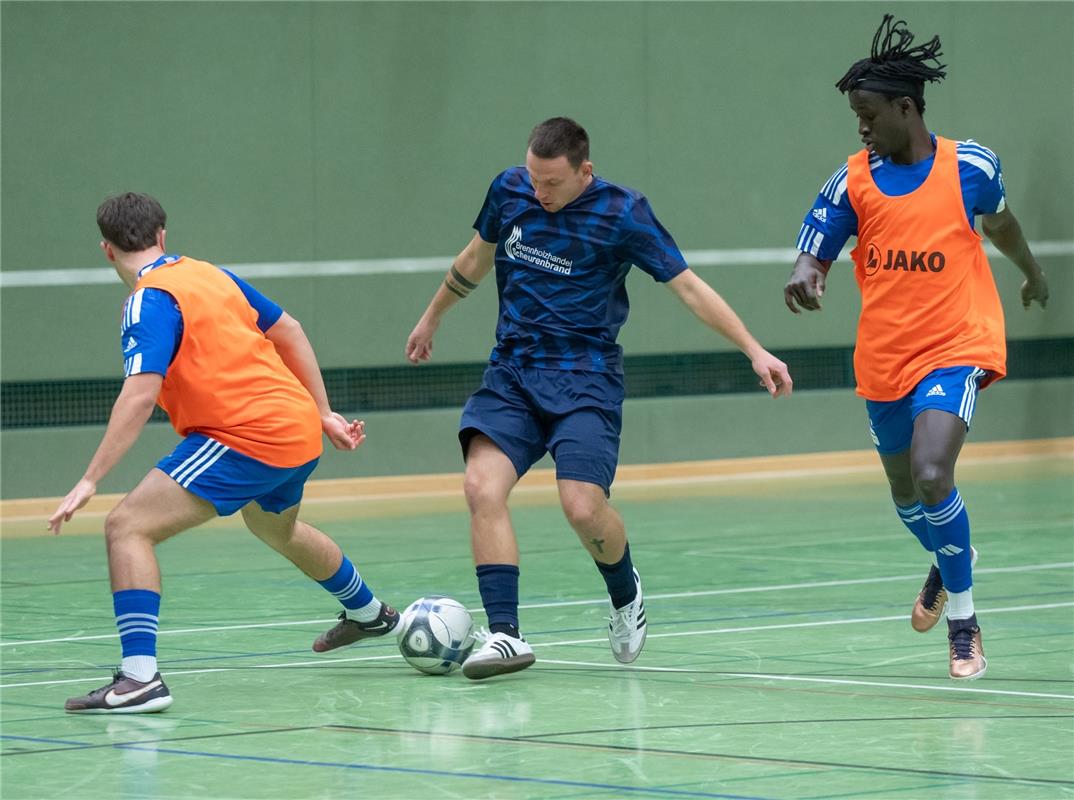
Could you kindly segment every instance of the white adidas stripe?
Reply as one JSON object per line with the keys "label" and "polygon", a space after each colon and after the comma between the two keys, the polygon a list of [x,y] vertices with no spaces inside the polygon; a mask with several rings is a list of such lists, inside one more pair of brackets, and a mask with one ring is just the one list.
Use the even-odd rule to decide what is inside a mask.
{"label": "white adidas stripe", "polygon": [[198,470],[209,460],[215,460],[216,455],[221,452],[222,444],[211,439],[211,445],[198,460],[192,463],[186,470],[175,477],[176,481],[184,486],[193,473]]}
{"label": "white adidas stripe", "polygon": [[180,484],[186,489],[192,482],[207,469],[223,456],[230,449],[226,446],[221,444],[219,449],[201,466]]}
{"label": "white adidas stripe", "polygon": [[199,458],[202,453],[213,444],[213,440],[209,439],[193,454],[189,457],[178,467],[168,475],[174,479],[177,479],[177,475],[184,470],[194,461]]}
{"label": "white adidas stripe", "polygon": [[926,518],[930,524],[938,526],[947,524],[953,520],[964,508],[964,502],[959,494],[954,502],[943,510],[934,514],[930,514],[926,513]]}

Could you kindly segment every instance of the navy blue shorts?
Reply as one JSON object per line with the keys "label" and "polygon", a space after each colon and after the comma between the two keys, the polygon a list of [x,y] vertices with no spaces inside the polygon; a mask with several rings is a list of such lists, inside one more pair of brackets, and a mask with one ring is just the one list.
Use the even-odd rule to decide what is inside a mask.
{"label": "navy blue shorts", "polygon": [[968,431],[974,412],[980,381],[986,377],[986,371],[974,366],[943,368],[934,370],[919,382],[912,392],[899,400],[887,402],[866,400],[870,424],[870,433],[878,452],[885,455],[899,453],[911,446],[914,421],[920,413],[928,409],[943,410],[961,418],[965,423]]}
{"label": "navy blue shorts", "polygon": [[253,500],[264,510],[271,513],[279,513],[301,502],[305,482],[318,464],[318,458],[297,467],[285,468],[272,466],[235,451],[223,444],[200,433],[194,433],[186,437],[171,454],[162,459],[156,466],[182,487],[212,504],[220,516],[227,516],[234,513]]}
{"label": "navy blue shorts", "polygon": [[478,433],[486,435],[508,456],[520,478],[548,451],[556,465],[556,478],[594,483],[609,492],[617,467],[625,390],[622,375],[610,373],[554,370],[492,363],[485,371],[481,387],[469,398],[462,412],[459,436],[465,458],[471,439]]}

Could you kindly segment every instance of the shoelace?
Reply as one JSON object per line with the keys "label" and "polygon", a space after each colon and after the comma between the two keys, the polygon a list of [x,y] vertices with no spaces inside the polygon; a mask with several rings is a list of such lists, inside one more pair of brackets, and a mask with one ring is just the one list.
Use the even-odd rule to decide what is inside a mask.
{"label": "shoelace", "polygon": [[610,625],[613,635],[620,637],[631,635],[634,630],[637,626],[637,608],[633,602],[623,608],[614,610],[609,618]]}
{"label": "shoelace", "polygon": [[112,681],[109,683],[101,687],[90,692],[90,696],[100,695],[113,688],[116,683],[126,677],[120,668],[112,668]]}
{"label": "shoelace", "polygon": [[492,634],[488,629],[479,627],[473,630],[471,634],[475,642],[483,644],[491,638]]}
{"label": "shoelace", "polygon": [[932,566],[923,589],[922,605],[931,611],[935,610],[940,592],[944,589],[941,576],[937,567]]}
{"label": "shoelace", "polygon": [[974,658],[974,640],[976,629],[970,628],[960,628],[954,632],[950,637],[951,646],[954,653],[954,657],[958,660],[969,660]]}

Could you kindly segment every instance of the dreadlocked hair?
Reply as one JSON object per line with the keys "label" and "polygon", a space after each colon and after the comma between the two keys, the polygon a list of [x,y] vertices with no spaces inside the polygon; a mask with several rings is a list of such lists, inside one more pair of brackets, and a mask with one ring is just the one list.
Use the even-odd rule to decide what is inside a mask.
{"label": "dreadlocked hair", "polygon": [[890,97],[909,96],[914,100],[919,112],[923,112],[925,105],[923,94],[925,82],[938,82],[946,77],[946,65],[939,62],[941,44],[938,35],[923,44],[912,46],[914,35],[907,29],[905,20],[896,21],[893,15],[886,13],[873,38],[870,57],[857,61],[835,85],[842,94],[857,88],[876,91]]}

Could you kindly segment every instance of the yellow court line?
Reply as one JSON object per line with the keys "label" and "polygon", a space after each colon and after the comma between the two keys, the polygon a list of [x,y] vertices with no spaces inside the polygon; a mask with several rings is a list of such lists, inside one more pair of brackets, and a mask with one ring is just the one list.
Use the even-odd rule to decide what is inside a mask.
{"label": "yellow court line", "polygon": [[[618,467],[614,488],[617,494],[627,491],[683,486],[856,474],[879,474],[879,461],[874,450],[845,451],[648,464],[625,464]],[[387,503],[403,508],[417,501],[438,500],[462,501],[462,473],[443,473],[374,477],[313,480],[306,485],[302,507],[348,502],[354,509]],[[1021,463],[1050,458],[1074,461],[1074,436],[1048,439],[971,443],[964,446],[959,462],[960,467]],[[56,509],[61,497],[2,500],[0,506],[1,536],[6,537],[47,534],[43,530],[24,530],[26,523],[42,523]],[[530,470],[518,484],[512,496],[546,496],[555,491],[555,469]],[[124,494],[104,494],[94,497],[75,517],[83,522],[95,521],[94,528],[99,532],[99,523]],[[92,532],[83,525],[73,526],[74,519],[65,532]]]}

